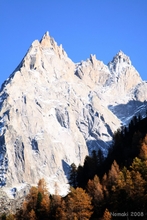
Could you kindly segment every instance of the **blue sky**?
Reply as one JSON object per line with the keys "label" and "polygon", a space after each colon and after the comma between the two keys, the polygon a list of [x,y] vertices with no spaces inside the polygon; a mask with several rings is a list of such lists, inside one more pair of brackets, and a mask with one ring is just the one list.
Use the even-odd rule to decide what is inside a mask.
{"label": "blue sky", "polygon": [[129,56],[134,66],[140,74],[143,80],[147,80],[147,4],[147,0],[12,0],[0,0],[0,85],[6,79],[7,79],[20,62],[29,48],[32,42],[36,39],[40,40],[45,32],[48,31],[58,44],[62,44],[69,57],[75,62],[88,59],[91,54],[96,54],[97,59],[103,61],[106,65],[114,57],[119,50],[121,50]]}

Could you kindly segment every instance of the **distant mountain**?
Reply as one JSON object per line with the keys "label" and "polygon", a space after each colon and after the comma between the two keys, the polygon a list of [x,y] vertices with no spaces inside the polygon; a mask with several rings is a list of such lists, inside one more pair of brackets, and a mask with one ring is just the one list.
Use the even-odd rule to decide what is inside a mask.
{"label": "distant mountain", "polygon": [[143,118],[146,114],[147,102],[147,83],[141,79],[140,75],[132,65],[130,59],[120,50],[107,66],[103,62],[96,59],[95,55],[90,55],[90,58],[75,64],[67,55],[62,46],[58,46],[54,39],[50,37],[47,31],[39,43],[38,39],[34,41],[23,59],[16,69],[2,85],[0,95],[0,186],[5,188],[7,187],[11,188],[15,187],[19,189],[25,183],[36,184],[40,178],[44,178],[48,184],[50,192],[54,192],[55,185],[58,186],[59,194],[66,194],[67,190],[67,178],[70,166],[73,162],[77,165],[82,164],[86,155],[90,154],[94,150],[101,149],[106,156],[112,140],[113,133],[122,125],[128,125],[133,116],[140,114]]}

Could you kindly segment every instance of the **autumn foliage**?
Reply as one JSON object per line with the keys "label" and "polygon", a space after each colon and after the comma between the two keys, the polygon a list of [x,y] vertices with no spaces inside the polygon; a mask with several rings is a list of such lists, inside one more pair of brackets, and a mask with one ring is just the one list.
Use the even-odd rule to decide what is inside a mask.
{"label": "autumn foliage", "polygon": [[91,204],[91,197],[81,188],[75,188],[77,189],[71,188],[71,192],[68,194],[67,199],[67,219],[70,220],[78,219],[81,220],[86,220],[90,219],[91,213],[92,215],[92,210],[93,208]]}

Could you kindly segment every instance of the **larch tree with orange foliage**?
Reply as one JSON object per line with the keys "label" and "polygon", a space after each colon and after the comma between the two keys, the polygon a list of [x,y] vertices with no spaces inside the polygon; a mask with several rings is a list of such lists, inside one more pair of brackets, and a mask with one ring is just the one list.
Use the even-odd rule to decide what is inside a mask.
{"label": "larch tree with orange foliage", "polygon": [[92,213],[93,206],[91,204],[91,200],[92,200],[90,196],[81,188],[75,188],[77,189],[71,188],[71,192],[68,194],[66,202],[67,206],[67,212],[66,210],[67,215],[67,219],[70,220],[76,219],[81,220],[89,220],[93,212]]}
{"label": "larch tree with orange foliage", "polygon": [[107,208],[106,208],[102,218],[100,219],[103,220],[111,220],[112,218],[111,214]]}
{"label": "larch tree with orange foliage", "polygon": [[96,175],[95,175],[93,180],[89,180],[87,186],[87,191],[90,196],[92,199],[92,204],[94,207],[94,215],[98,216],[101,215],[101,208],[103,204],[103,200],[104,198],[102,186],[100,182],[99,177]]}
{"label": "larch tree with orange foliage", "polygon": [[16,219],[13,214],[9,214],[6,218],[6,220],[16,220]]}
{"label": "larch tree with orange foliage", "polygon": [[109,169],[108,178],[108,186],[109,190],[114,186],[119,175],[120,170],[118,165],[116,161],[114,160],[113,164],[112,165],[110,171]]}
{"label": "larch tree with orange foliage", "polygon": [[59,195],[53,195],[51,196],[51,200],[50,215],[51,219],[60,220],[66,220],[66,215],[65,211],[66,207],[65,206],[65,202],[63,198]]}
{"label": "larch tree with orange foliage", "polygon": [[36,208],[37,216],[41,219],[48,219],[49,215],[50,208],[50,204],[49,193],[47,189],[46,183],[44,179],[40,179],[38,183],[38,190],[37,201]]}
{"label": "larch tree with orange foliage", "polygon": [[34,210],[32,209],[29,213],[28,218],[29,216],[29,220],[37,220],[37,218]]}
{"label": "larch tree with orange foliage", "polygon": [[146,135],[141,145],[141,147],[139,157],[144,160],[147,160],[147,135]]}
{"label": "larch tree with orange foliage", "polygon": [[36,218],[32,216],[35,216],[36,214],[38,220],[39,219],[48,219],[49,215],[50,207],[50,203],[49,194],[47,189],[46,184],[44,179],[40,179],[38,183],[38,187],[31,187],[30,192],[27,196],[25,202],[24,200],[23,207],[22,218],[25,219],[30,219],[30,216],[31,214],[32,218]]}

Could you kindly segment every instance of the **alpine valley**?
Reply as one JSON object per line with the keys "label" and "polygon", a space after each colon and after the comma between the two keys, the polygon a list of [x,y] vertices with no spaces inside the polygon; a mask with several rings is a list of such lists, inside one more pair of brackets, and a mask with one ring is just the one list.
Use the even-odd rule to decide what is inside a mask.
{"label": "alpine valley", "polygon": [[15,70],[6,81],[2,84],[0,92],[0,188],[12,198],[20,191],[24,194],[24,188],[29,185],[36,185],[40,178],[44,178],[50,191],[52,194],[57,186],[60,195],[65,195],[68,190],[68,176],[71,164],[82,165],[86,155],[90,155],[93,150],[101,149],[105,157],[111,145],[114,132],[121,126],[127,126],[132,118],[140,114],[142,118],[145,117],[147,106],[147,82],[143,81],[136,69],[132,66],[130,58],[120,50],[107,66],[101,61],[97,60],[95,55],[90,55],[90,58],[79,63],[74,63],[67,55],[62,46],[58,46],[54,39],[47,32],[40,41],[36,40],[33,42],[27,53]]}

